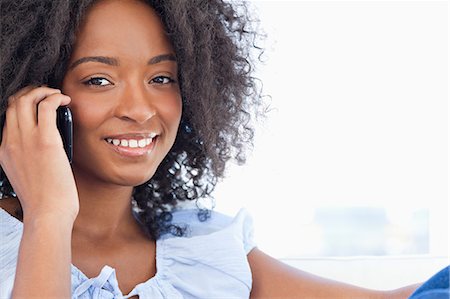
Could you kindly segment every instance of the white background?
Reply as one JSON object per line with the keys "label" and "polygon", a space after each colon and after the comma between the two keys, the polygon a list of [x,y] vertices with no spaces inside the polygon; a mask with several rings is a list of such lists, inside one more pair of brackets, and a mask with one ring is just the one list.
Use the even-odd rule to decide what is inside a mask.
{"label": "white background", "polygon": [[407,226],[410,213],[425,208],[430,212],[430,254],[436,256],[448,256],[448,112],[448,1],[253,1],[268,37],[266,42],[265,65],[261,66],[257,75],[264,82],[264,93],[271,95],[271,111],[266,122],[258,124],[255,147],[246,165],[230,167],[225,180],[219,184],[215,192],[217,210],[233,216],[241,207],[247,208],[254,218],[256,239],[259,248],[276,257],[297,257],[319,242],[319,235],[301,228],[311,223],[316,208],[331,206],[353,207],[357,206],[386,208],[391,219]]}

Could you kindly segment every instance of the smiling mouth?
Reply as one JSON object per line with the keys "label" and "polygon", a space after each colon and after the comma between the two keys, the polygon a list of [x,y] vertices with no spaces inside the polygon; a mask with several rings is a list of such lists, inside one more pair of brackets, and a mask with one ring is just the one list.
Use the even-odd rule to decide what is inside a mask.
{"label": "smiling mouth", "polygon": [[126,147],[133,148],[143,148],[152,143],[156,136],[152,138],[146,138],[128,139],[119,139],[107,138],[103,139],[107,141],[107,142],[116,146]]}
{"label": "smiling mouth", "polygon": [[152,152],[155,146],[159,136],[156,136],[152,138],[130,139],[118,139],[106,138],[103,140],[107,143],[109,147],[122,156],[132,157],[136,157],[143,156]]}

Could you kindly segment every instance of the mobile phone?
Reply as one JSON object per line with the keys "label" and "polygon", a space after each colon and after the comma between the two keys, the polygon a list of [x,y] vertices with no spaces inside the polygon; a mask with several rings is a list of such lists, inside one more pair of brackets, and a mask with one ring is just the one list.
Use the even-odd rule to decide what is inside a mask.
{"label": "mobile phone", "polygon": [[73,129],[72,114],[70,108],[67,106],[60,106],[57,110],[57,127],[60,133],[63,142],[64,148],[70,163],[72,163],[73,151],[73,146],[72,148],[73,140]]}

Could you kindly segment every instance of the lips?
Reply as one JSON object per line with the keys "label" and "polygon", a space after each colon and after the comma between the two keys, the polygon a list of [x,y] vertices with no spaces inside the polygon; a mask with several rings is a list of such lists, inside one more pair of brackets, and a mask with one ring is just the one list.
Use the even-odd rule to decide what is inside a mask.
{"label": "lips", "polygon": [[154,132],[145,132],[143,133],[130,133],[113,135],[105,137],[104,139],[109,139],[107,138],[114,139],[133,139],[138,140],[146,138],[153,138],[160,134],[158,134]]}

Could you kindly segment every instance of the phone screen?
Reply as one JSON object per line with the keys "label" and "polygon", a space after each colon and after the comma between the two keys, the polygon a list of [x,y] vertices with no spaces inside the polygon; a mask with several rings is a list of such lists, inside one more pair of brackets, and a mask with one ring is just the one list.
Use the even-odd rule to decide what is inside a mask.
{"label": "phone screen", "polygon": [[57,109],[57,127],[61,135],[64,147],[66,153],[70,163],[72,163],[73,151],[72,147],[73,139],[73,127],[71,109],[67,106],[62,106]]}

